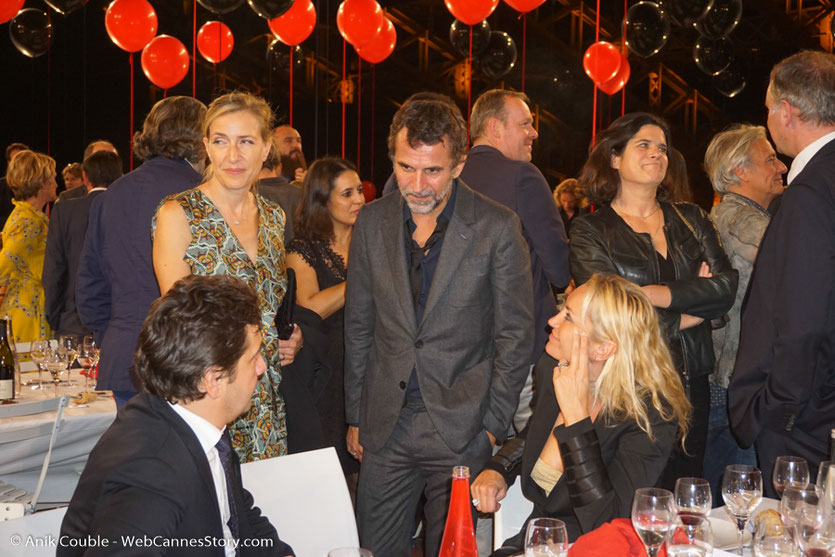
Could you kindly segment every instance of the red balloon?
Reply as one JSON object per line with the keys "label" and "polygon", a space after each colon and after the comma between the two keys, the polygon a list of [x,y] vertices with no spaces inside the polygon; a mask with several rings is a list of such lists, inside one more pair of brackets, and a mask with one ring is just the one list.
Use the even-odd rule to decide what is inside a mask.
{"label": "red balloon", "polygon": [[587,49],[583,58],[583,64],[586,74],[594,81],[598,83],[607,82],[616,76],[620,67],[622,58],[619,50],[611,43],[604,41],[600,41],[593,44]]}
{"label": "red balloon", "polygon": [[6,0],[0,3],[0,24],[7,22],[14,18],[23,7],[25,0]]}
{"label": "red balloon", "polygon": [[515,10],[522,13],[526,13],[533,10],[537,8],[545,2],[545,0],[505,0],[505,2]]}
{"label": "red balloon", "polygon": [[617,74],[611,79],[605,82],[598,82],[596,86],[608,95],[613,95],[622,89],[629,80],[631,68],[625,55],[621,55],[622,57],[621,64]]}
{"label": "red balloon", "polygon": [[499,0],[443,0],[447,8],[455,18],[468,25],[477,25],[491,15],[498,5]]}
{"label": "red balloon", "polygon": [[393,51],[395,47],[397,37],[395,27],[389,19],[385,17],[385,23],[381,32],[370,42],[357,50],[358,55],[366,61],[374,64],[379,63],[386,59]]}
{"label": "red balloon", "polygon": [[217,63],[226,59],[232,52],[234,45],[234,38],[230,29],[224,23],[217,21],[209,21],[202,26],[198,32],[197,37],[197,47],[201,55],[210,62]]}
{"label": "red balloon", "polygon": [[373,40],[383,27],[385,18],[381,8],[376,0],[345,0],[340,4],[337,14],[337,26],[342,37],[348,42],[357,48],[361,48]]}
{"label": "red balloon", "polygon": [[363,190],[363,195],[367,204],[375,200],[377,191],[375,185],[370,181],[365,180],[361,182]]}
{"label": "red balloon", "polygon": [[112,41],[120,48],[129,52],[136,52],[142,50],[155,37],[158,27],[158,22],[156,13],[151,4],[146,0],[113,0],[106,10],[105,21],[106,30]]}
{"label": "red balloon", "polygon": [[315,8],[311,0],[296,0],[288,11],[282,15],[278,17],[268,21],[268,25],[276,37],[282,42],[290,46],[294,46],[299,44],[308,38],[314,29],[317,19]]}
{"label": "red balloon", "polygon": [[143,71],[149,80],[162,89],[168,89],[178,84],[188,73],[190,59],[187,49],[180,40],[174,37],[162,34],[156,37],[142,50],[141,63]]}

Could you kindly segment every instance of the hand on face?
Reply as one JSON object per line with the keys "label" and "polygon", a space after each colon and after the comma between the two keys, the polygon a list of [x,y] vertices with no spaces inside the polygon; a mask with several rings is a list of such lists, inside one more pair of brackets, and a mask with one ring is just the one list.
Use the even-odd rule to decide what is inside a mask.
{"label": "hand on face", "polygon": [[584,419],[589,416],[590,408],[590,383],[588,366],[589,362],[588,337],[585,332],[575,328],[573,334],[570,359],[567,365],[562,363],[553,369],[553,384],[557,401],[566,426],[569,426]]}

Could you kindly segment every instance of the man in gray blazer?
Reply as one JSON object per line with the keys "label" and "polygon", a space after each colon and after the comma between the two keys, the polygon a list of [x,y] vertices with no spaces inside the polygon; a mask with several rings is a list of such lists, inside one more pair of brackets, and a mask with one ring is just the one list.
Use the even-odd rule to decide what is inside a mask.
{"label": "man in gray blazer", "polygon": [[459,110],[450,102],[424,100],[407,103],[395,114],[387,143],[401,195],[389,195],[363,208],[355,225],[349,259],[345,313],[345,372],[349,451],[363,461],[358,490],[358,525],[362,545],[377,554],[395,557],[409,555],[410,539],[418,498],[424,493],[427,524],[425,554],[431,556],[438,552],[450,498],[450,477],[453,465],[467,465],[473,478],[481,471],[496,440],[505,438],[527,372],[534,336],[530,259],[518,218],[512,211],[478,194],[458,179],[467,147],[465,126]]}

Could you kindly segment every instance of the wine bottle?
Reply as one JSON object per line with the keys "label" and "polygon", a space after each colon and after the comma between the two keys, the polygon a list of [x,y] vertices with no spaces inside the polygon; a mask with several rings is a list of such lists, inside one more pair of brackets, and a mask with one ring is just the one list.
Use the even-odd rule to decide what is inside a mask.
{"label": "wine bottle", "polygon": [[8,337],[9,323],[8,319],[2,318],[0,321],[0,401],[5,402],[14,400],[15,396],[15,377],[16,373],[15,358],[10,346]]}
{"label": "wine bottle", "polygon": [[834,427],[831,431],[830,448],[830,453],[829,457],[830,461],[835,461],[835,429]]}
{"label": "wine bottle", "polygon": [[469,484],[469,468],[465,466],[454,466],[452,477],[452,485],[450,505],[439,554],[439,557],[478,557],[478,553],[475,538]]}

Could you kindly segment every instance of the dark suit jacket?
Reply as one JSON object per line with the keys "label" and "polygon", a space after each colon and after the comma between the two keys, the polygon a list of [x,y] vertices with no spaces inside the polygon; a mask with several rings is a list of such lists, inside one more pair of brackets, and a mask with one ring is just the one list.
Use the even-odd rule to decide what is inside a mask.
{"label": "dark suit jacket", "polygon": [[[534,373],[536,400],[534,413],[521,436],[508,442],[486,467],[502,474],[509,485],[520,475],[523,495],[535,504],[531,517],[553,517],[564,521],[571,541],[613,519],[629,517],[635,490],[642,487],[654,487],[660,479],[676,439],[677,422],[663,420],[653,406],[647,401],[647,411],[655,440],[651,439],[633,420],[617,421],[600,416],[594,423],[587,419],[567,427],[553,427],[561,409],[556,400],[552,378],[556,360],[543,353]],[[556,435],[565,468],[564,473],[548,496],[529,475],[551,434]],[[500,554],[510,554],[524,549],[525,526],[507,545],[516,549]]]}
{"label": "dark suit jacket", "polygon": [[77,278],[76,298],[79,315],[83,324],[92,330],[101,346],[101,358],[99,366],[98,388],[123,391],[136,391],[130,375],[140,329],[151,304],[160,294],[152,263],[151,220],[162,198],[196,187],[202,178],[186,161],[170,159],[161,156],[153,158],[111,184],[106,192],[93,201],[90,214],[89,225]]}
{"label": "dark suit jacket", "polygon": [[518,402],[518,396],[526,377],[533,338],[533,315],[529,257],[517,218],[511,211],[473,191],[459,180],[453,214],[447,229],[421,322],[417,324],[407,268],[401,195],[388,195],[362,208],[355,226],[350,249],[345,308],[345,373],[347,422],[359,425],[360,443],[372,451],[378,451],[391,435],[404,401],[406,386],[413,367],[417,367],[417,376],[425,406],[437,430],[452,450],[458,453],[484,429],[503,440]]}
{"label": "dark suit jacket", "polygon": [[83,335],[90,334],[90,330],[81,323],[76,308],[76,279],[82,250],[87,230],[90,208],[94,199],[104,191],[98,190],[79,198],[67,200],[54,206],[50,216],[42,280],[45,293],[45,302],[47,319],[50,326],[58,335],[65,334]]}
{"label": "dark suit jacket", "polygon": [[4,226],[6,221],[14,208],[14,205],[12,201],[14,197],[5,177],[0,178],[0,229]]}
{"label": "dark suit jacket", "polygon": [[791,183],[782,197],[779,207],[763,237],[743,308],[740,343],[735,366],[729,387],[729,412],[732,429],[742,446],[750,446],[763,428],[778,432],[810,447],[823,458],[828,452],[830,428],[835,427],[835,233],[835,141],[831,141],[818,151]]}
{"label": "dark suit jacket", "polygon": [[547,338],[547,321],[558,312],[550,284],[562,288],[570,282],[568,246],[564,226],[547,181],[538,168],[529,162],[512,160],[504,156],[499,150],[487,145],[476,145],[470,150],[460,178],[476,191],[508,207],[518,215],[521,222],[523,235],[528,245],[532,268],[536,334],[534,348],[528,363],[535,364],[544,349]]}
{"label": "dark suit jacket", "polygon": [[[165,401],[143,392],[129,401],[93,449],[74,493],[61,527],[61,535],[76,539],[94,536],[116,540],[123,536],[203,539],[207,536],[221,540],[223,532],[217,495],[206,455],[193,431]],[[241,556],[267,555],[282,556],[293,554],[291,549],[279,539],[275,529],[253,504],[253,498],[241,485],[239,460],[234,455],[235,506],[238,511],[240,539],[272,539],[272,548],[241,548]],[[224,547],[166,548],[127,548],[116,546],[86,551],[85,555],[109,555],[224,556]],[[59,547],[57,555],[62,557],[82,554],[83,548]]]}
{"label": "dark suit jacket", "polygon": [[295,217],[295,212],[301,200],[301,188],[290,184],[287,179],[282,176],[275,178],[267,178],[258,180],[256,184],[259,195],[280,205],[285,214],[284,241],[285,248],[292,241],[294,234],[294,230],[293,226]]}
{"label": "dark suit jacket", "polygon": [[86,196],[88,192],[85,185],[81,185],[76,187],[72,189],[63,191],[58,197],[57,202],[60,202],[73,199],[79,199]]}

